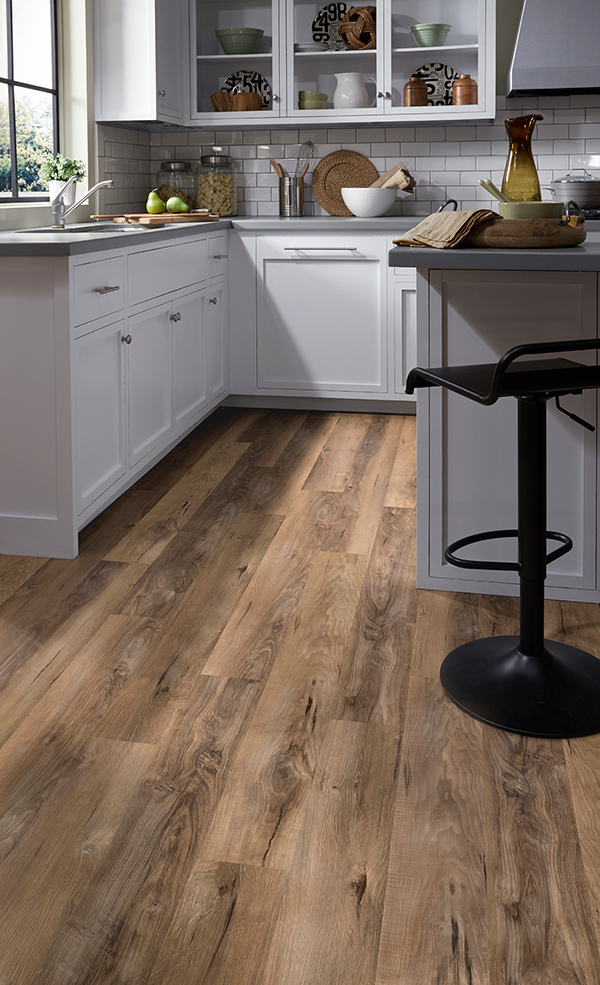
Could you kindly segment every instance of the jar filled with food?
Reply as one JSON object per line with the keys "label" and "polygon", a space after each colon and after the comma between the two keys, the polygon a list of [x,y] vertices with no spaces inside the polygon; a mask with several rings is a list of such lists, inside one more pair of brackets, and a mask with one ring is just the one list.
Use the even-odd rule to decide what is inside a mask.
{"label": "jar filled with food", "polygon": [[207,208],[220,216],[232,216],[237,214],[237,198],[235,168],[230,155],[214,154],[201,156],[201,162],[197,169],[197,200],[199,208]]}
{"label": "jar filled with food", "polygon": [[156,178],[157,185],[156,190],[160,198],[166,203],[170,197],[178,197],[191,209],[197,208],[196,195],[196,177],[194,169],[187,162],[179,161],[163,162]]}

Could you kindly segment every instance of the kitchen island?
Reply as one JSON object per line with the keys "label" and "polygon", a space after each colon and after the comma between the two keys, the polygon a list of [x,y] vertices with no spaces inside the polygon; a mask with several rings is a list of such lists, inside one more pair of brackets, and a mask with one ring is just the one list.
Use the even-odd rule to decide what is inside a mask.
{"label": "kitchen island", "polygon": [[[460,247],[449,250],[397,247],[388,254],[391,268],[417,267],[417,365],[426,366],[495,362],[508,348],[521,343],[598,337],[600,235],[592,232],[581,246],[562,249],[493,249]],[[417,413],[418,482],[417,497],[418,587],[508,595],[518,595],[517,573],[457,569],[446,562],[442,553],[449,542],[486,529],[515,528],[517,513],[516,480],[516,400],[503,399],[486,408],[443,389],[418,390]],[[550,566],[546,585],[548,598],[600,602],[597,555],[599,503],[597,437],[548,405],[548,528],[565,532],[574,540],[574,549]],[[597,392],[590,391],[560,399],[566,408],[598,426]],[[516,545],[511,541],[497,541],[471,547],[469,556],[497,560],[515,560]],[[595,354],[578,353],[573,358],[593,361]]]}

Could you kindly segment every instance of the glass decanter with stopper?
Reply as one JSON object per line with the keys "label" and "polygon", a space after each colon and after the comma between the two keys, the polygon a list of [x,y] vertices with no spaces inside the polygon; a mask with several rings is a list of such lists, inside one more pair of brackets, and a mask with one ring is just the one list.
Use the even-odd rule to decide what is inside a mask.
{"label": "glass decanter with stopper", "polygon": [[510,145],[501,188],[504,195],[512,201],[541,201],[541,192],[539,179],[531,148],[531,140],[536,122],[544,118],[539,113],[527,116],[519,117],[505,120],[505,125]]}

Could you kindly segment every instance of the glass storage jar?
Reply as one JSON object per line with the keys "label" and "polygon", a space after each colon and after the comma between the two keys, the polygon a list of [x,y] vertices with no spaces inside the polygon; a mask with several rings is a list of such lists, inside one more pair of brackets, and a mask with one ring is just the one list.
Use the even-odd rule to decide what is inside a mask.
{"label": "glass storage jar", "polygon": [[157,186],[157,193],[162,200],[166,202],[170,197],[177,196],[192,209],[197,208],[196,197],[196,177],[194,169],[187,162],[179,161],[163,162],[156,178]]}
{"label": "glass storage jar", "polygon": [[229,155],[211,154],[201,156],[201,162],[197,169],[197,200],[199,208],[207,208],[220,216],[232,216],[237,214],[237,197],[235,167]]}

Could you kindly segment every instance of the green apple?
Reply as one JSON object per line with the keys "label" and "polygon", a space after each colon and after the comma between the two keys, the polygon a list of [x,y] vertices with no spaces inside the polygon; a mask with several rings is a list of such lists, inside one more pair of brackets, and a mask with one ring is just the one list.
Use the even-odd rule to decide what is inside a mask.
{"label": "green apple", "polygon": [[190,211],[189,207],[181,198],[174,196],[167,200],[166,207],[167,211],[171,213],[185,213]]}
{"label": "green apple", "polygon": [[164,202],[157,193],[157,190],[152,190],[149,194],[146,204],[146,208],[148,213],[153,215],[165,212],[166,206]]}

